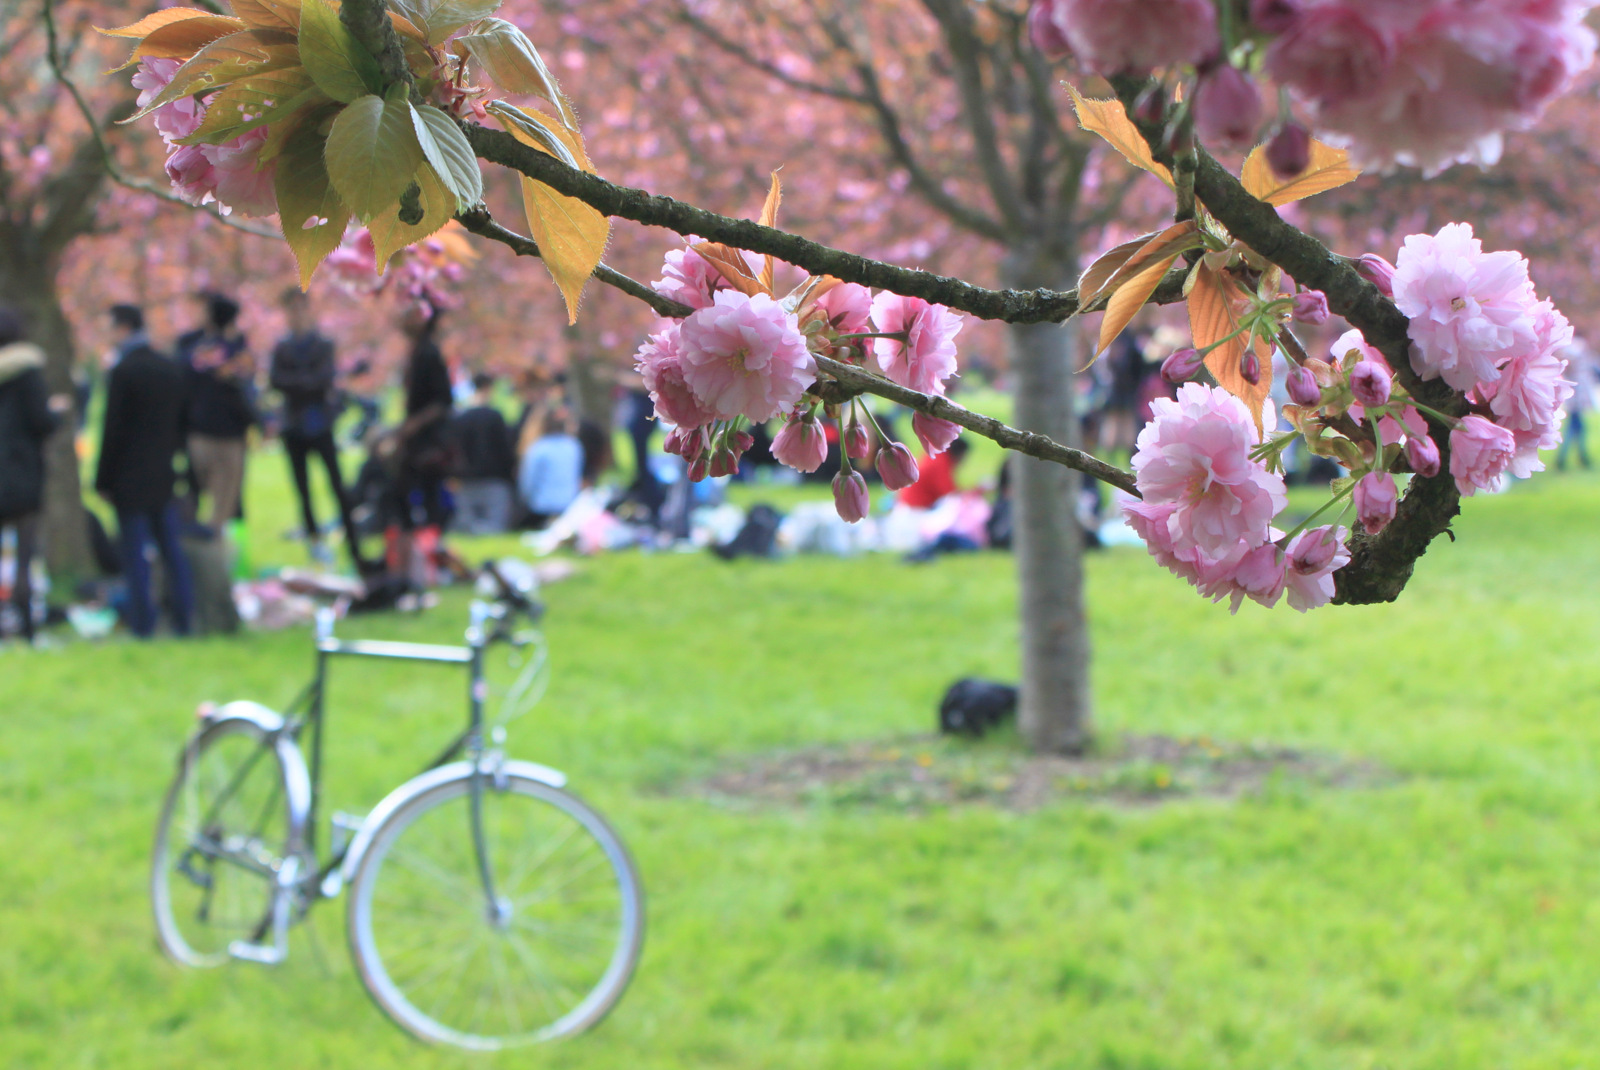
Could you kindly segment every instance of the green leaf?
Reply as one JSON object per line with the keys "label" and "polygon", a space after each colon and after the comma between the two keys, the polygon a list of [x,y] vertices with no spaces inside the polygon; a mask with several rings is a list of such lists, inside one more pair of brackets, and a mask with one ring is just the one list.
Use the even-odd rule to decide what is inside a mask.
{"label": "green leaf", "polygon": [[311,124],[301,124],[301,128],[284,145],[278,157],[275,178],[275,188],[282,231],[296,258],[301,288],[306,289],[316,268],[339,244],[351,213],[331,183],[324,159],[324,140]]}
{"label": "green leaf", "polygon": [[326,0],[305,0],[301,9],[299,44],[302,63],[323,92],[335,100],[348,103],[365,94],[383,92],[381,72],[376,60],[358,43],[341,22],[337,10]]}
{"label": "green leaf", "polygon": [[538,113],[522,109],[503,101],[492,101],[487,106],[487,111],[497,119],[505,129],[521,142],[556,157],[571,167],[582,170],[593,170],[576,156],[566,142],[554,133],[555,125],[539,121]]}
{"label": "green leaf", "polygon": [[483,197],[483,182],[476,155],[455,120],[442,110],[429,105],[413,109],[414,128],[420,145],[429,164],[445,184],[457,196],[457,210],[465,210],[479,203]]}
{"label": "green leaf", "polygon": [[305,106],[329,100],[302,67],[267,72],[235,82],[219,93],[209,106],[204,120],[192,135],[179,140],[180,144],[220,144],[263,125],[282,121]]}
{"label": "green leaf", "polygon": [[394,254],[404,248],[431,236],[450,222],[456,211],[456,196],[427,163],[422,163],[414,177],[421,190],[420,201],[424,216],[419,224],[411,225],[400,221],[398,199],[375,216],[369,223],[369,232],[374,242],[379,273],[383,272]]}
{"label": "green leaf", "polygon": [[451,34],[465,25],[491,15],[501,6],[502,0],[393,0],[391,6],[426,34],[429,45],[436,46],[444,42]]}
{"label": "green leaf", "polygon": [[531,41],[516,26],[502,19],[492,18],[483,21],[475,33],[457,38],[453,45],[458,54],[470,56],[493,82],[505,93],[539,96],[557,108],[562,123],[569,129],[577,130],[577,119],[555,80]]}
{"label": "green leaf", "polygon": [[407,87],[402,83],[392,88],[387,98],[365,95],[347,105],[334,121],[326,142],[326,164],[334,186],[358,218],[365,223],[399,199],[425,158],[415,133]]}

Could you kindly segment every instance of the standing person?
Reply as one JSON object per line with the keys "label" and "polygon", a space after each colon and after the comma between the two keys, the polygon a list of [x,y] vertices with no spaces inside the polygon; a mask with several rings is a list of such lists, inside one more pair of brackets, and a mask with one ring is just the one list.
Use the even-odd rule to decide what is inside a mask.
{"label": "standing person", "polygon": [[573,422],[564,409],[552,410],[544,419],[539,437],[531,443],[521,458],[518,487],[533,526],[542,528],[566,510],[582,489],[584,449],[573,431]]}
{"label": "standing person", "polygon": [[157,613],[152,601],[148,547],[153,541],[164,563],[177,635],[190,634],[195,604],[192,574],[180,543],[181,522],[174,494],[174,456],[183,448],[187,402],[184,369],[152,348],[145,333],[142,309],[129,305],[115,305],[110,311],[116,351],[115,362],[107,377],[107,394],[95,488],[116,510],[123,570],[128,592],[130,628],[140,639],[153,636]]}
{"label": "standing person", "polygon": [[189,463],[200,491],[207,499],[208,508],[203,521],[214,533],[222,533],[238,512],[246,462],[246,435],[255,418],[252,396],[255,364],[246,339],[236,324],[241,307],[228,297],[214,293],[202,293],[195,296],[205,315],[201,326],[180,336],[175,347],[178,361],[187,371],[188,395],[187,422]]}
{"label": "standing person", "polygon": [[1565,404],[1566,424],[1556,458],[1556,466],[1559,471],[1566,471],[1569,454],[1575,446],[1580,466],[1585,470],[1592,468],[1586,440],[1586,417],[1592,406],[1595,387],[1596,370],[1589,349],[1581,344],[1570,347],[1563,355],[1569,359],[1568,375],[1575,388]]}
{"label": "standing person", "polygon": [[459,449],[460,461],[455,529],[467,534],[492,534],[506,531],[511,524],[515,457],[511,431],[503,415],[491,404],[495,381],[492,375],[478,373],[473,378],[472,406],[455,417],[453,431]]}
{"label": "standing person", "polygon": [[353,563],[360,572],[366,569],[343,480],[333,430],[336,414],[334,345],[318,331],[308,295],[296,288],[285,290],[280,302],[286,313],[290,331],[273,349],[269,375],[270,385],[283,395],[284,405],[281,434],[300,503],[305,534],[311,557],[321,564],[331,564],[332,556],[323,545],[315,514],[309,481],[308,456],[314,453],[320,457],[327,472]]}
{"label": "standing person", "polygon": [[43,376],[44,353],[37,346],[25,340],[24,324],[19,312],[0,305],[0,535],[9,527],[15,534],[14,574],[10,599],[18,617],[20,633],[29,644],[34,640],[31,574],[32,558],[37,545],[39,513],[42,506],[45,470],[43,444],[72,405],[71,394],[48,396]]}
{"label": "standing person", "polygon": [[1107,456],[1119,449],[1133,450],[1137,425],[1137,408],[1140,390],[1146,375],[1146,361],[1143,354],[1144,338],[1130,330],[1124,330],[1111,344],[1105,357],[1110,377],[1109,388],[1101,418],[1098,438],[1102,455]]}
{"label": "standing person", "polygon": [[[395,433],[390,447],[397,455],[397,471],[389,513],[398,525],[390,544],[390,569],[419,571],[424,582],[430,577],[440,532],[449,518],[443,483],[455,466],[454,440],[450,433],[453,392],[450,374],[436,339],[441,312],[430,306],[418,305],[408,309],[400,325],[412,343],[404,374],[405,419]],[[418,533],[423,564],[419,568],[412,554],[413,533]],[[417,532],[417,511],[421,508],[421,532]]]}

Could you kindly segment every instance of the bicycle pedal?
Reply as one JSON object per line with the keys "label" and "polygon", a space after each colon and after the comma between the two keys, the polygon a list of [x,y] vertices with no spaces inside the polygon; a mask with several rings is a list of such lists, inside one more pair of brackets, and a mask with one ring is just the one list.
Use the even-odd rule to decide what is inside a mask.
{"label": "bicycle pedal", "polygon": [[250,943],[243,941],[233,941],[228,948],[229,954],[234,958],[266,965],[278,965],[286,959],[286,950],[276,947]]}

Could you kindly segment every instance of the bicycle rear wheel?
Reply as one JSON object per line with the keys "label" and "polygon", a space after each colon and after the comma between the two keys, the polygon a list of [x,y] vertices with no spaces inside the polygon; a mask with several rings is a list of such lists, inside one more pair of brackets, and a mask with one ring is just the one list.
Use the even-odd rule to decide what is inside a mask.
{"label": "bicycle rear wheel", "polygon": [[251,719],[231,718],[208,725],[185,748],[158,823],[151,878],[151,892],[158,937],[164,951],[177,962],[194,967],[215,967],[227,961],[233,941],[258,942],[270,923],[278,871],[298,846],[299,833],[291,813],[294,770],[289,768],[288,744]]}
{"label": "bicycle rear wheel", "polygon": [[487,854],[498,903],[487,903],[471,831],[471,772],[465,771],[402,802],[374,832],[351,880],[348,935],[358,972],[375,1001],[395,1022],[423,1040],[487,1051],[555,1039],[587,1029],[601,1019],[620,997],[634,970],[643,937],[643,903],[639,878],[623,844],[603,819],[575,797],[538,779],[509,772],[486,782],[481,801]]}

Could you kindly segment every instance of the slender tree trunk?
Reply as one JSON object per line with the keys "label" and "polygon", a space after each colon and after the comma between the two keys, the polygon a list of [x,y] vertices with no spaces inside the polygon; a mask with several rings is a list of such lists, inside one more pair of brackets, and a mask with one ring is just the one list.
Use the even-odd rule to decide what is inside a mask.
{"label": "slender tree trunk", "polygon": [[[58,259],[33,248],[31,243],[21,239],[0,250],[0,299],[17,307],[28,320],[30,339],[42,347],[46,355],[45,377],[51,394],[73,392],[74,343],[72,331],[62,308],[56,282]],[[53,580],[59,586],[93,574],[94,563],[84,516],[76,443],[76,428],[70,419],[45,444],[46,473],[41,548]]]}
{"label": "slender tree trunk", "polygon": [[569,380],[577,407],[582,415],[609,433],[613,423],[613,380],[591,349],[592,338],[588,336],[576,325],[565,328]]}
{"label": "slender tree trunk", "polygon": [[[1015,552],[1019,577],[1022,650],[1019,727],[1030,749],[1045,753],[1081,753],[1091,739],[1090,643],[1083,597],[1082,534],[1074,514],[1081,483],[1079,472],[1019,454],[1011,458],[1016,515]],[[1077,447],[1079,439],[1070,330],[1059,324],[1014,325],[1009,330],[1017,425]],[[1012,272],[1007,285],[1025,288],[1060,285],[1059,273],[1032,266]]]}

